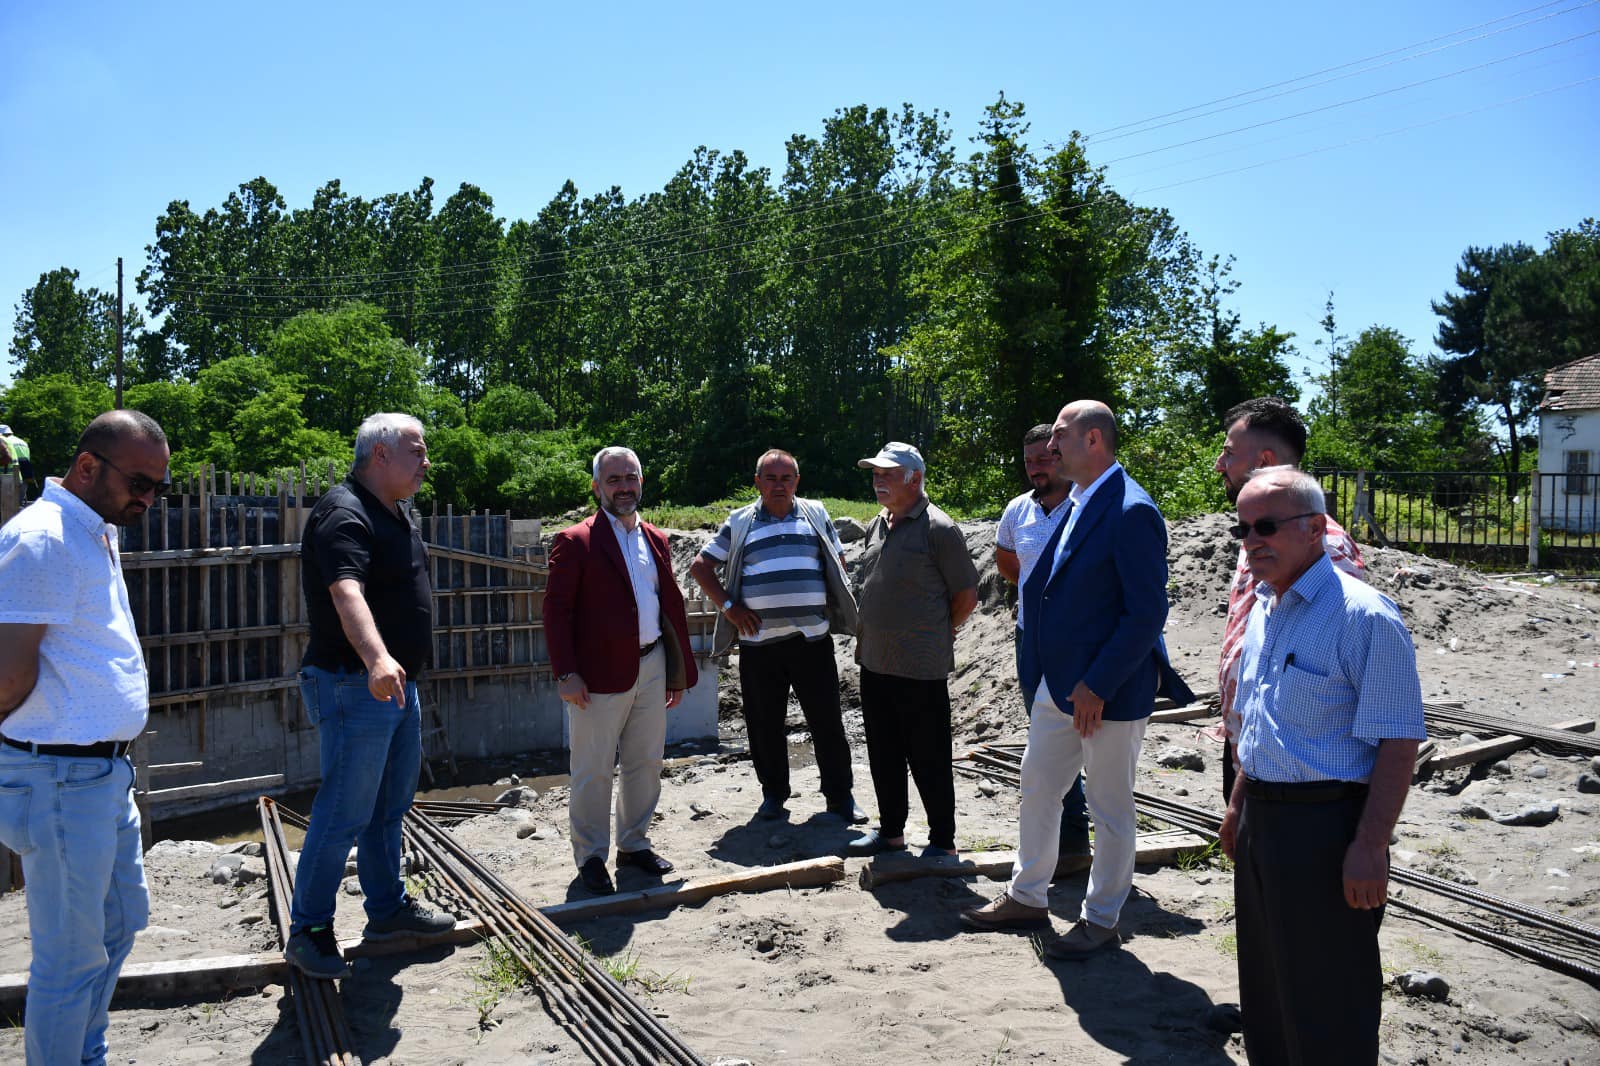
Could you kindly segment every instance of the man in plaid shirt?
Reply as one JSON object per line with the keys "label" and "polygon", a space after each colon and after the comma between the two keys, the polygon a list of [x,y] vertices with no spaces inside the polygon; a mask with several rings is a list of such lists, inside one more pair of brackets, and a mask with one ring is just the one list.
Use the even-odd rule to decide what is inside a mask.
{"label": "man in plaid shirt", "polygon": [[[1235,503],[1252,470],[1275,465],[1297,466],[1304,453],[1308,434],[1305,424],[1292,406],[1277,397],[1260,397],[1236,405],[1225,414],[1226,440],[1214,468],[1222,477],[1230,503]],[[1229,593],[1227,619],[1222,642],[1218,681],[1223,717],[1221,727],[1207,732],[1212,738],[1224,742],[1223,775],[1223,801],[1230,799],[1236,770],[1235,746],[1239,730],[1239,715],[1234,705],[1239,679],[1239,667],[1246,624],[1255,599],[1253,592],[1257,579],[1252,576],[1244,549],[1241,545],[1234,578]],[[1335,567],[1354,577],[1364,578],[1365,566],[1357,543],[1331,516],[1327,516],[1323,550]]]}

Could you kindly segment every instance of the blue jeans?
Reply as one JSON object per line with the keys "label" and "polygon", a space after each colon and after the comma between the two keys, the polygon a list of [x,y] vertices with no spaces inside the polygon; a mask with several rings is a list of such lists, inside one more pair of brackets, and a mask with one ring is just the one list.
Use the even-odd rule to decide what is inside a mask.
{"label": "blue jeans", "polygon": [[365,672],[330,671],[307,666],[300,671],[302,698],[320,733],[321,784],[316,797],[296,873],[291,914],[291,931],[333,923],[336,898],[352,843],[358,847],[358,873],[368,917],[377,921],[395,914],[406,901],[401,864],[402,821],[413,800],[419,776],[421,752],[419,701],[416,683],[407,681],[405,708],[371,697]]}
{"label": "blue jeans", "polygon": [[133,768],[126,758],[90,758],[37,755],[0,745],[0,842],[22,856],[32,953],[27,990],[25,1040],[27,1066],[57,1066],[64,1063],[104,1064],[108,1011],[117,976],[132,947],[136,932],[148,925],[149,901],[143,866],[139,818],[132,796]]}

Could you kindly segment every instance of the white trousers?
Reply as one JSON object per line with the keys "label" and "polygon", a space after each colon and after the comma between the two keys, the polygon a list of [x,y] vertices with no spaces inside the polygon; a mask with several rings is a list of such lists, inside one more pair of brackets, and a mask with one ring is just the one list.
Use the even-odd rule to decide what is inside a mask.
{"label": "white trousers", "polygon": [[1137,844],[1136,814],[1133,793],[1135,770],[1148,718],[1131,721],[1103,721],[1091,737],[1082,739],[1076,730],[1073,716],[1060,710],[1042,683],[1030,713],[1029,736],[1021,767],[1021,799],[1018,855],[1007,891],[1015,899],[1029,906],[1048,907],[1048,890],[1057,863],[1062,800],[1080,771],[1085,772],[1085,793],[1094,828],[1093,853],[1082,917],[1100,926],[1115,927],[1132,884]]}
{"label": "white trousers", "polygon": [[591,857],[609,857],[613,770],[620,765],[615,817],[618,851],[637,851],[650,848],[648,829],[659,799],[666,727],[666,669],[664,649],[659,645],[640,661],[639,675],[632,689],[618,693],[590,693],[590,704],[584,709],[568,703],[570,761],[570,833],[575,861],[580,867]]}

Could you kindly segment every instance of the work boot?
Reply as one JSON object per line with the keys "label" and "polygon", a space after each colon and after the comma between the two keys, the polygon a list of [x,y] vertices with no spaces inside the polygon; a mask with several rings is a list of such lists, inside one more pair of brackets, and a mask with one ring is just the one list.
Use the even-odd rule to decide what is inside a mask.
{"label": "work boot", "polygon": [[302,930],[291,935],[284,951],[284,957],[288,963],[309,977],[327,979],[336,979],[348,976],[348,967],[339,949],[337,939],[331,926],[323,925]]}
{"label": "work boot", "polygon": [[395,913],[383,919],[369,919],[363,933],[364,940],[386,940],[408,935],[438,935],[454,928],[455,922],[453,915],[433,911],[408,896]]}

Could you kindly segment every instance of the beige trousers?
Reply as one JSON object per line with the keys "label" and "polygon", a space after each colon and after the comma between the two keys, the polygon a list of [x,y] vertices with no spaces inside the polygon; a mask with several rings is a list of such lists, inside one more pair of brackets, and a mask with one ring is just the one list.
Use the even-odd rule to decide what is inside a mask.
{"label": "beige trousers", "polygon": [[570,833],[575,861],[580,868],[592,856],[606,860],[609,853],[613,770],[620,779],[615,815],[618,850],[631,852],[651,848],[647,831],[659,799],[666,727],[666,655],[661,644],[640,660],[639,675],[632,689],[617,693],[591,693],[587,709],[568,703],[570,760]]}

